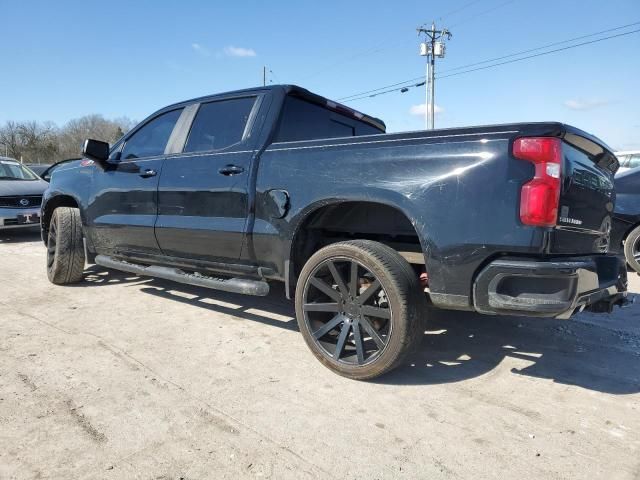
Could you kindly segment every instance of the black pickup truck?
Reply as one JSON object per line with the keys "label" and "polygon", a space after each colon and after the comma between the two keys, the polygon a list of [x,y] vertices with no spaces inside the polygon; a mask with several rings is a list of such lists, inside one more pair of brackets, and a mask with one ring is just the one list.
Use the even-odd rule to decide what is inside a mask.
{"label": "black pickup truck", "polygon": [[422,321],[431,307],[501,314],[564,318],[579,310],[607,311],[626,302],[626,270],[623,260],[607,253],[615,193],[612,180],[619,163],[606,144],[586,133],[561,123],[530,123],[386,134],[383,122],[295,86],[272,86],[198,98],[165,107],[144,120],[113,146],[94,140],[85,141],[82,159],[57,168],[44,198],[41,213],[49,279],[58,285],[81,281],[86,261],[119,270],[232,292],[267,296],[270,281],[284,281],[287,298],[294,297],[300,331],[316,358],[337,373],[356,379],[370,379],[397,366],[423,335]]}

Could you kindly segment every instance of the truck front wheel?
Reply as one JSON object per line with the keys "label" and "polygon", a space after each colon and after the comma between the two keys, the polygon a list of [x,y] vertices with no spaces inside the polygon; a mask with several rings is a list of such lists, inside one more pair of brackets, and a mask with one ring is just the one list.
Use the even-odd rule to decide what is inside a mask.
{"label": "truck front wheel", "polygon": [[300,330],[307,344],[315,356],[328,368],[339,374],[352,379],[365,380],[379,376],[398,366],[408,354],[419,344],[422,337],[421,317],[426,311],[426,299],[416,274],[408,263],[393,249],[377,242],[361,240],[332,244],[316,252],[304,266],[298,280],[296,292],[296,315]]}
{"label": "truck front wheel", "polygon": [[82,224],[79,209],[67,207],[58,207],[53,212],[48,230],[47,245],[47,272],[49,280],[53,283],[60,285],[76,283],[82,280],[85,262],[85,256],[83,242]]}

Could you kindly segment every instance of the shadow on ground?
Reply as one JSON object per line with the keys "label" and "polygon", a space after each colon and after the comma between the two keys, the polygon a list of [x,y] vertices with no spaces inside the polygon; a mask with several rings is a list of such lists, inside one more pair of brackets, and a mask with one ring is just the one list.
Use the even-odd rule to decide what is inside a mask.
{"label": "shadow on ground", "polygon": [[[511,369],[512,374],[548,379],[561,384],[580,386],[587,389],[615,394],[628,394],[640,392],[640,335],[619,331],[614,328],[582,323],[578,317],[568,321],[522,317],[510,317],[488,316],[466,312],[435,311],[431,313],[420,350],[409,359],[410,365],[399,369],[380,379],[380,383],[395,384],[430,384],[455,382],[479,376],[490,371],[507,357],[523,360],[523,367]],[[622,310],[618,309],[613,315],[622,315]]]}
{"label": "shadow on ground", "polygon": [[0,243],[6,244],[28,242],[41,241],[39,225],[35,227],[30,227],[0,230]]}
{"label": "shadow on ground", "polygon": [[[511,369],[512,374],[548,379],[554,382],[612,394],[628,394],[640,392],[640,334],[621,331],[615,328],[616,324],[640,321],[638,313],[616,309],[605,326],[580,321],[579,316],[568,321],[521,317],[487,316],[473,313],[435,310],[426,312],[424,338],[419,351],[409,357],[405,365],[376,380],[382,384],[426,385],[459,382],[488,373],[507,357],[519,359],[529,363],[520,368]],[[142,279],[129,274],[111,271],[95,266],[88,271],[87,281],[94,285],[118,282],[139,284],[143,293],[243,319],[297,332],[293,303],[285,299],[283,287],[278,283],[272,284],[272,290],[268,297],[255,297],[223,292],[156,279]],[[640,305],[634,305],[631,309],[639,309]]]}
{"label": "shadow on ground", "polygon": [[153,279],[153,281],[143,287],[141,291],[148,294],[176,301],[239,318],[293,331],[298,330],[293,303],[286,300],[284,289],[280,284],[273,285],[270,294],[266,297],[256,297],[218,291],[199,287],[195,287],[158,279]]}

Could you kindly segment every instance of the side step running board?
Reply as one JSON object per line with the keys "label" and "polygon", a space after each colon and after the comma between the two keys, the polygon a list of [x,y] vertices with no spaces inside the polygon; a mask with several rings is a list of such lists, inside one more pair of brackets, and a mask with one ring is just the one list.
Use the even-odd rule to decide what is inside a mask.
{"label": "side step running board", "polygon": [[181,283],[229,292],[259,296],[266,296],[269,292],[269,284],[265,281],[236,278],[217,278],[206,276],[196,273],[190,274],[176,268],[165,267],[161,266],[146,266],[132,263],[116,259],[112,257],[103,255],[98,255],[95,259],[95,263],[104,267],[127,272],[142,276],[147,276],[169,280]]}

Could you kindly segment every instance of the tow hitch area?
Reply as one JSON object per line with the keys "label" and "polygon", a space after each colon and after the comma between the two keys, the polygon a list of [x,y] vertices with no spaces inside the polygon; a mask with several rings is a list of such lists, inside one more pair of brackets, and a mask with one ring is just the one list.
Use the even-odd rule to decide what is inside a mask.
{"label": "tow hitch area", "polygon": [[606,313],[610,314],[615,306],[619,306],[621,308],[625,308],[631,306],[635,301],[635,297],[628,298],[627,291],[623,293],[619,293],[607,299],[599,301],[586,307],[585,310],[594,313]]}

